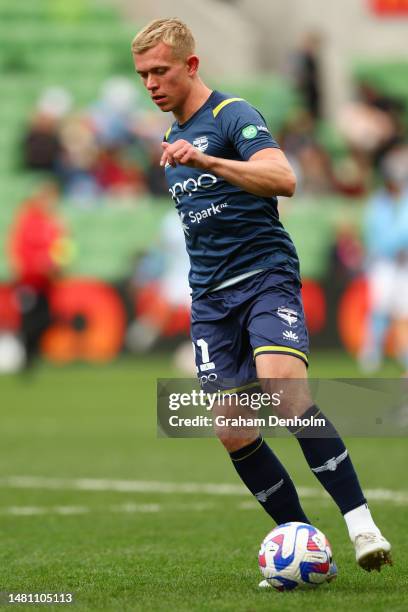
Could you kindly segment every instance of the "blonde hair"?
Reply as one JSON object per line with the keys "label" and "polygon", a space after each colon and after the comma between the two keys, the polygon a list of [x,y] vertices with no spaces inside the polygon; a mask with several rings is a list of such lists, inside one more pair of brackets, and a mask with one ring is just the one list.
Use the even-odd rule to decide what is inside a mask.
{"label": "blonde hair", "polygon": [[167,18],[165,19],[157,19],[151,22],[140,31],[134,38],[131,45],[132,53],[139,54],[144,52],[162,42],[169,46],[173,49],[174,56],[180,59],[184,59],[195,52],[195,40],[191,31],[185,23],[176,18]]}

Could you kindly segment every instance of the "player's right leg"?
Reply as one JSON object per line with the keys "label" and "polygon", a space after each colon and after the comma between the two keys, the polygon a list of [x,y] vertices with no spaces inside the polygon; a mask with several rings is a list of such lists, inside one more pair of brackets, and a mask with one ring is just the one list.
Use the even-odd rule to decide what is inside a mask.
{"label": "player's right leg", "polygon": [[[204,295],[192,304],[192,338],[195,349],[197,372],[203,390],[212,392],[219,389],[241,393],[257,388],[256,373],[248,336],[240,318],[245,314],[237,303],[237,294],[231,296],[231,288]],[[277,524],[291,521],[310,522],[301,507],[295,487],[289,475],[277,457],[262,438],[256,428],[217,427],[215,432],[229,454],[235,469],[244,483],[265,510]],[[214,407],[213,417],[238,415],[239,407],[233,404],[225,403]],[[230,306],[231,302],[235,303],[234,308]]]}

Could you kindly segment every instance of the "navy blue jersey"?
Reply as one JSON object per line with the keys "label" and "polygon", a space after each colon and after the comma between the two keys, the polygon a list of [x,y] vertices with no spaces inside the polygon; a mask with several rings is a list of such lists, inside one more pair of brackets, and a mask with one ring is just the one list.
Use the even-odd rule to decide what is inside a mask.
{"label": "navy blue jersey", "polygon": [[[279,219],[276,197],[260,197],[249,193],[210,172],[181,165],[174,167],[167,164],[165,170],[169,191],[177,209],[183,227],[190,264],[189,282],[194,300],[224,281],[244,273],[260,269],[272,269],[285,276],[299,280],[299,264],[295,247]],[[221,158],[235,160],[247,160],[259,150],[279,147],[271,135],[261,114],[245,101],[214,91],[204,105],[184,124],[174,123],[166,134],[165,139],[170,144],[182,138],[207,154]]]}

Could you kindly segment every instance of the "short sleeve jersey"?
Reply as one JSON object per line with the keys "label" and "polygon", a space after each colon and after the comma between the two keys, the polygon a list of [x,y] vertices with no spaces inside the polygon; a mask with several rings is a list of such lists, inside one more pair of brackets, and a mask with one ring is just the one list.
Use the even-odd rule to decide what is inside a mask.
{"label": "short sleeve jersey", "polygon": [[[167,164],[165,171],[170,194],[174,202],[183,227],[190,264],[189,282],[194,300],[226,280],[259,269],[272,269],[281,274],[299,280],[299,264],[295,247],[279,219],[277,197],[261,197],[247,192],[211,172],[180,165],[173,167]],[[261,114],[244,100],[214,91],[200,109],[182,125],[176,121],[166,133],[165,140],[171,144],[180,139],[186,140],[206,154],[231,160],[246,161],[255,153],[266,148],[278,148]]]}

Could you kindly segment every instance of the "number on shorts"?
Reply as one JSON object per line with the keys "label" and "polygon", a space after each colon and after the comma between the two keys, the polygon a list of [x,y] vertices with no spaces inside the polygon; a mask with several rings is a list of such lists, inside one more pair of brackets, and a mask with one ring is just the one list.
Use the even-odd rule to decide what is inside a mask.
{"label": "number on shorts", "polygon": [[[197,346],[201,349],[201,359],[202,363],[197,367],[197,371],[203,372],[215,369],[215,365],[214,362],[210,361],[208,343],[202,338],[196,341]],[[196,355],[196,351],[194,341],[193,344],[194,355]]]}

